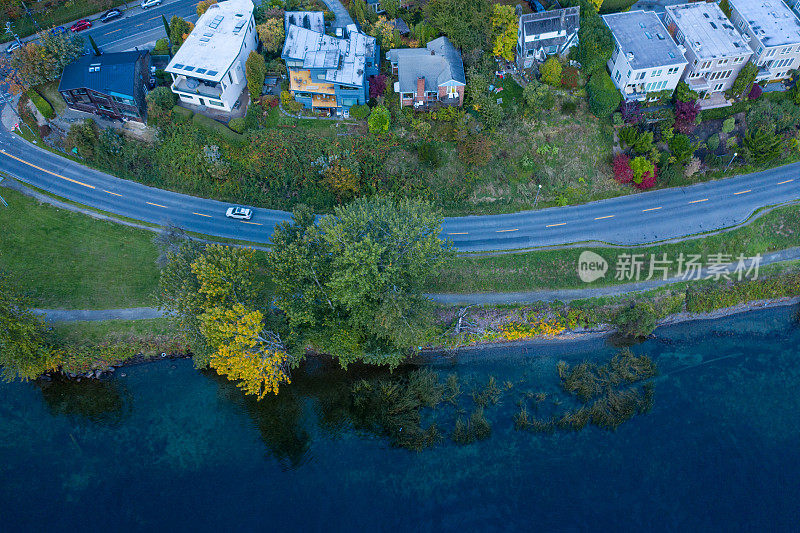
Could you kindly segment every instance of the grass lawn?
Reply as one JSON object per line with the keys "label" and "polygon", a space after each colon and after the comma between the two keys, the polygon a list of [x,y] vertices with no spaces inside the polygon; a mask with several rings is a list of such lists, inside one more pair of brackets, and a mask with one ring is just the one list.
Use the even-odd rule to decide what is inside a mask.
{"label": "grass lawn", "polygon": [[52,105],[56,113],[60,115],[67,109],[66,103],[58,90],[59,80],[54,81],[37,87],[37,91]]}
{"label": "grass lawn", "polygon": [[174,329],[170,325],[169,319],[164,318],[155,319],[94,321],[54,323],[53,330],[59,340],[67,344],[97,344],[105,341],[112,337],[143,337],[155,335],[174,335]]}
{"label": "grass lawn", "polygon": [[0,269],[7,271],[18,281],[20,287],[30,295],[35,306],[45,308],[100,309],[154,305],[153,294],[157,286],[159,273],[155,263],[157,252],[152,242],[153,233],[93,219],[87,216],[44,205],[9,189],[0,189],[10,207],[0,209],[0,225],[3,229],[3,235],[0,239]]}
{"label": "grass lawn", "polygon": [[[464,293],[477,292],[508,292],[565,288],[580,288],[629,283],[631,280],[614,280],[614,268],[620,254],[644,254],[645,262],[643,279],[647,276],[650,254],[667,254],[667,258],[676,261],[679,254],[701,254],[704,264],[710,254],[718,253],[750,256],[800,245],[800,206],[787,206],[772,211],[744,227],[709,237],[676,243],[637,248],[575,248],[490,256],[459,257],[448,267],[426,288],[426,292]],[[587,285],[577,277],[577,263],[580,252],[591,249],[605,258],[610,265],[606,277]],[[675,263],[670,275],[675,275]],[[658,272],[655,277],[662,277]]]}

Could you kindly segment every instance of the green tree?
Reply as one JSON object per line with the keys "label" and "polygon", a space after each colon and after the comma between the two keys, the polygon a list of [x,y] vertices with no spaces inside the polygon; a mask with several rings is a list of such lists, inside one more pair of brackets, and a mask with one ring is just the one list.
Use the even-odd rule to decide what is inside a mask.
{"label": "green tree", "polygon": [[284,43],[285,37],[284,20],[272,18],[261,24],[256,27],[259,38],[262,43],[265,50],[275,53],[281,51]]}
{"label": "green tree", "polygon": [[687,135],[679,133],[672,136],[668,143],[669,148],[676,160],[680,163],[685,163],[691,158],[696,148]]}
{"label": "green tree", "polygon": [[75,148],[80,157],[90,160],[94,158],[95,152],[99,137],[99,130],[96,122],[92,119],[85,119],[84,121],[75,123],[71,125],[67,135],[65,144],[68,150]]}
{"label": "green tree", "polygon": [[748,93],[757,75],[758,67],[751,61],[746,64],[740,71],[735,80],[730,90],[731,93],[734,97],[739,98]]}
{"label": "green tree", "polygon": [[762,129],[754,131],[748,131],[745,136],[744,142],[747,158],[753,162],[761,164],[770,162],[778,157],[781,153],[783,148],[781,137],[776,134],[774,130]]}
{"label": "green tree", "polygon": [[518,19],[513,6],[509,5],[495,4],[492,8],[492,13],[491,17],[493,40],[493,54],[510,62],[514,59],[516,41],[517,39]]}
{"label": "green tree", "polygon": [[610,58],[614,47],[614,42],[612,34],[595,9],[591,6],[584,4],[581,8],[581,21],[578,36],[577,56],[586,74],[592,74],[603,69]]}
{"label": "green tree", "polygon": [[430,24],[424,20],[413,26],[412,33],[413,39],[417,41],[420,47],[425,47],[429,42],[437,37],[437,30]]}
{"label": "green tree", "polygon": [[52,368],[53,362],[50,352],[45,340],[45,325],[43,319],[29,310],[26,301],[15,289],[15,285],[7,275],[0,271],[0,364],[3,380],[10,381],[18,378],[22,380],[34,379]]}
{"label": "green tree", "polygon": [[400,7],[400,0],[381,0],[380,4],[386,13],[389,19],[395,19],[399,15]]}
{"label": "green tree", "polygon": [[161,123],[164,119],[169,117],[171,112],[177,101],[177,96],[167,87],[161,86],[148,93],[146,98],[148,117],[153,123],[157,124]]}
{"label": "green tree", "polygon": [[732,11],[728,0],[722,0],[718,3],[720,8],[726,16],[730,19],[732,14]]}
{"label": "green tree", "polygon": [[685,102],[689,102],[697,100],[699,98],[699,94],[695,91],[691,90],[688,84],[681,80],[677,85],[675,90],[674,95],[676,101]]}
{"label": "green tree", "polygon": [[317,222],[308,208],[296,208],[293,223],[285,223],[277,227],[273,235],[269,266],[276,292],[275,305],[285,313],[297,347],[307,347],[337,357],[343,366],[360,359],[368,363],[396,365],[420,344],[430,326],[427,300],[422,293],[424,285],[452,255],[451,247],[439,239],[442,219],[429,203],[418,200],[394,200],[373,197],[359,199]]}
{"label": "green tree", "polygon": [[391,113],[383,105],[379,105],[373,108],[368,119],[368,125],[370,133],[380,135],[388,131],[391,121]]}
{"label": "green tree", "polygon": [[735,123],[736,121],[735,117],[729,117],[723,121],[722,130],[723,133],[728,134],[734,131],[735,127]]}
{"label": "green tree", "polygon": [[456,48],[459,48],[466,52],[474,50],[484,50],[489,48],[489,43],[492,31],[491,26],[491,8],[488,0],[431,0],[424,9],[426,19],[440,32],[447,35]]}
{"label": "green tree", "polygon": [[630,165],[633,172],[633,182],[638,184],[641,183],[645,174],[653,172],[656,166],[646,158],[641,156],[637,156],[631,160]]}
{"label": "green tree", "polygon": [[597,117],[604,118],[609,116],[618,108],[622,98],[619,92],[612,82],[609,74],[605,71],[597,71],[590,78],[586,88],[590,109]]}
{"label": "green tree", "polygon": [[653,146],[654,135],[652,131],[646,131],[638,134],[632,146],[635,152],[641,154],[647,153],[652,150]]}
{"label": "green tree", "polygon": [[549,87],[532,79],[526,86],[523,91],[523,99],[527,107],[532,110],[551,109],[555,104],[555,100],[552,92]]}
{"label": "green tree", "polygon": [[169,34],[170,40],[173,46],[173,52],[179,48],[194,28],[193,24],[176,15],[171,18],[169,28]]}
{"label": "green tree", "polygon": [[245,63],[245,72],[250,100],[254,101],[260,97],[266,76],[266,64],[262,55],[254,51],[251,51]]}
{"label": "green tree", "polygon": [[20,82],[26,88],[32,87],[58,79],[63,71],[64,67],[70,63],[82,53],[83,47],[82,39],[63,34],[55,34],[48,31],[43,31],[38,34],[37,40],[27,42],[12,54],[9,61],[10,65],[15,71]]}
{"label": "green tree", "polygon": [[540,70],[541,80],[542,82],[552,86],[560,86],[563,67],[557,57],[551,56],[541,65]]}
{"label": "green tree", "polygon": [[637,338],[649,336],[657,326],[657,315],[652,305],[647,302],[637,302],[619,311],[614,320],[615,325],[617,326],[618,332],[624,336]]}

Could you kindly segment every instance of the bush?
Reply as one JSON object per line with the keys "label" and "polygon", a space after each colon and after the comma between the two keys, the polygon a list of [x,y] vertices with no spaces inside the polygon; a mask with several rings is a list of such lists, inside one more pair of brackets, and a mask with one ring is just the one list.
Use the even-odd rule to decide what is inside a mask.
{"label": "bush", "polygon": [[655,329],[657,322],[657,315],[652,305],[647,302],[638,302],[627,307],[618,312],[613,322],[617,327],[619,333],[624,336],[636,338],[645,337],[651,334]]}
{"label": "bush", "polygon": [[713,152],[717,151],[720,145],[720,139],[718,134],[712,134],[708,139],[706,143],[709,151]]}
{"label": "bush", "polygon": [[637,124],[643,120],[643,116],[639,102],[630,101],[632,102],[623,102],[620,107],[620,112],[625,123],[630,124]]}
{"label": "bush", "polygon": [[246,125],[245,119],[242,117],[232,118],[228,123],[228,127],[235,132],[240,134],[244,132]]}
{"label": "bush", "polygon": [[95,154],[95,150],[99,137],[99,132],[98,127],[95,121],[90,118],[85,120],[71,125],[66,138],[66,148],[69,150],[76,149],[79,156],[85,159],[92,159]]}
{"label": "bush", "polygon": [[681,102],[689,102],[697,100],[699,96],[697,92],[690,89],[688,84],[681,80],[677,85],[674,94],[676,101]]}
{"label": "bush", "polygon": [[684,172],[683,166],[678,162],[664,166],[661,170],[659,177],[661,182],[668,185],[675,185],[683,178]]}
{"label": "bush", "polygon": [[284,110],[291,114],[296,115],[301,112],[304,106],[300,103],[296,101],[289,91],[282,91],[280,95],[280,103]]}
{"label": "bush", "polygon": [[674,129],[679,132],[685,134],[692,133],[696,126],[696,120],[700,111],[699,104],[695,101],[684,102],[678,101],[675,105],[675,122]]}
{"label": "bush", "polygon": [[561,76],[561,84],[565,89],[572,90],[577,88],[579,80],[580,75],[578,69],[572,66],[567,66],[563,68]]}
{"label": "bush", "polygon": [[266,75],[266,64],[262,55],[254,51],[251,51],[245,63],[245,68],[248,90],[251,102],[257,100],[261,95],[262,88],[263,88]]}
{"label": "bush", "polygon": [[597,117],[602,118],[609,117],[618,107],[622,99],[621,95],[613,83],[609,74],[605,71],[599,71],[591,76],[587,85],[587,93],[590,109]]}
{"label": "bush", "polygon": [[384,107],[379,105],[372,109],[368,121],[369,131],[374,134],[379,135],[388,131],[391,121],[391,113]]}
{"label": "bush", "polygon": [[211,132],[219,133],[223,137],[230,141],[236,141],[242,138],[239,134],[233,131],[223,124],[215,120],[200,114],[194,114],[191,121],[198,126]]}
{"label": "bush", "polygon": [[622,115],[620,112],[614,112],[612,116],[612,122],[614,126],[621,126],[624,122]]}
{"label": "bush", "polygon": [[162,38],[157,40],[153,50],[152,51],[152,55],[165,55],[169,54],[169,42],[167,38]]}
{"label": "bush", "polygon": [[34,104],[37,109],[42,115],[46,120],[51,120],[55,118],[56,114],[53,108],[50,103],[41,96],[38,92],[33,89],[27,91],[28,96]]}
{"label": "bush", "polygon": [[172,108],[171,112],[173,120],[178,123],[185,123],[189,121],[193,118],[194,114],[191,110],[176,105]]}
{"label": "bush", "polygon": [[572,115],[576,113],[577,109],[577,103],[570,101],[566,101],[561,106],[561,113],[568,115]]}
{"label": "bush", "polygon": [[52,130],[48,124],[44,124],[39,126],[39,137],[44,138],[51,134]]}
{"label": "bush", "polygon": [[418,156],[421,163],[429,166],[432,168],[438,168],[441,162],[440,152],[436,144],[427,142],[422,142],[417,147]]}
{"label": "bush", "polygon": [[369,96],[372,100],[372,98],[377,98],[383,95],[386,88],[386,75],[380,74],[376,76],[371,76],[369,79]]}
{"label": "bush", "polygon": [[370,114],[371,110],[367,105],[356,105],[351,107],[349,112],[351,117],[358,120],[362,120],[367,118]]}
{"label": "bush", "polygon": [[563,68],[557,57],[551,56],[539,68],[542,82],[552,86],[558,86],[561,84],[562,72]]}
{"label": "bush", "polygon": [[735,128],[735,122],[736,122],[734,117],[727,117],[723,122],[721,130],[723,133],[728,134],[732,132]]}
{"label": "bush", "polygon": [[630,158],[624,154],[619,154],[614,157],[612,165],[615,179],[618,183],[630,183],[633,178],[633,171],[630,164]]}
{"label": "bush", "polygon": [[757,99],[762,95],[763,91],[760,85],[756,84],[753,84],[748,94],[748,99],[751,100],[755,100]]}

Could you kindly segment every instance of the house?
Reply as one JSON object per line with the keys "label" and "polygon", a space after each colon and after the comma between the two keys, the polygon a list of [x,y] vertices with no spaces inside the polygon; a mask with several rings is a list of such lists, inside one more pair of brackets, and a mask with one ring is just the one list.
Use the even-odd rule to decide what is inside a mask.
{"label": "house", "polygon": [[289,89],[294,98],[308,109],[327,112],[333,115],[348,117],[350,108],[355,105],[365,105],[369,98],[369,77],[379,74],[380,51],[375,38],[359,32],[354,24],[347,27],[347,38],[337,38],[291,24],[288,29],[281,57],[286,63],[290,84]]}
{"label": "house", "polygon": [[144,123],[146,118],[146,98],[150,73],[150,56],[148,51],[130,51],[132,52],[109,53],[99,56],[82,56],[65,67],[59,85],[59,91],[69,107],[76,110],[92,113],[114,119],[135,121]]}
{"label": "house", "polygon": [[366,0],[366,5],[368,9],[372,9],[375,13],[382,13],[385,11],[382,7],[380,1],[381,0]]}
{"label": "house", "polygon": [[657,15],[651,11],[633,11],[602,15],[603,20],[610,30],[614,39],[614,49],[607,65],[614,83],[626,100],[646,100],[651,93],[674,90],[683,75],[687,62],[682,51],[670,36],[666,28]]}
{"label": "house", "polygon": [[288,11],[284,13],[284,25],[287,32],[290,25],[293,25],[305,28],[320,33],[325,33],[325,29],[324,12],[294,11]]}
{"label": "house", "polygon": [[394,85],[395,92],[399,93],[401,106],[425,107],[436,104],[462,106],[466,83],[464,67],[461,55],[446,37],[441,37],[427,43],[426,48],[416,48],[394,49],[387,53],[386,58],[391,63],[393,75],[399,76]]}
{"label": "house", "polygon": [[391,25],[398,31],[400,35],[408,35],[411,33],[411,29],[408,25],[402,18],[396,18],[391,21]]}
{"label": "house", "polygon": [[228,0],[212,5],[198,20],[195,27],[164,70],[171,74],[173,81],[171,89],[183,103],[210,107],[217,110],[229,112],[233,109],[246,87],[245,63],[250,52],[256,50],[258,40],[253,13],[253,3],[249,0]]}
{"label": "house", "polygon": [[752,60],[759,68],[757,81],[788,79],[790,70],[800,67],[800,22],[791,9],[780,0],[729,0],[731,11],[731,23],[745,35],[753,52]]}
{"label": "house", "polygon": [[579,6],[549,11],[524,14],[519,17],[516,54],[518,68],[531,68],[535,61],[544,61],[548,55],[566,55],[571,47],[577,45],[580,20]]}
{"label": "house", "polygon": [[716,3],[697,2],[666,7],[665,24],[677,43],[685,48],[685,57],[688,63],[683,78],[691,88],[704,97],[730,89],[738,74],[751,57],[752,51],[744,38],[734,27]]}

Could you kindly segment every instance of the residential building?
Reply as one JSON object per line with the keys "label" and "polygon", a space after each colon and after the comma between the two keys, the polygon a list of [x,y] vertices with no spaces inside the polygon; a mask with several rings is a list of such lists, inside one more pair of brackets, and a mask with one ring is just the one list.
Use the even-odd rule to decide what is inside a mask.
{"label": "residential building", "polygon": [[790,70],[800,67],[800,21],[790,8],[780,0],[729,0],[731,11],[731,23],[745,35],[753,52],[752,60],[759,68],[757,81],[788,79]]}
{"label": "residential building", "polygon": [[381,5],[381,4],[380,0],[366,0],[366,4],[367,8],[372,10],[376,13],[382,13],[385,11]]}
{"label": "residential building", "polygon": [[320,33],[325,33],[324,12],[294,11],[288,11],[284,13],[284,21],[285,31],[288,31],[289,26],[293,25],[305,28]]}
{"label": "residential building", "polygon": [[70,108],[103,116],[114,119],[146,122],[146,98],[150,74],[150,56],[148,51],[132,51],[117,53],[106,53],[100,56],[82,56],[64,68],[59,85],[59,91]]}
{"label": "residential building", "polygon": [[392,71],[399,79],[394,85],[395,92],[399,93],[401,106],[427,107],[433,105],[445,105],[462,106],[466,82],[462,56],[446,37],[441,37],[427,43],[426,48],[407,48],[390,50],[385,56],[392,66]]}
{"label": "residential building", "polygon": [[249,0],[228,0],[211,5],[198,20],[195,27],[164,70],[171,74],[173,81],[171,88],[183,103],[205,106],[222,111],[231,112],[246,88],[245,63],[251,51],[256,50],[258,40],[253,13],[253,3]]}
{"label": "residential building", "polygon": [[516,49],[517,63],[520,68],[531,68],[536,61],[543,61],[550,55],[566,55],[571,47],[576,45],[578,41],[578,31],[580,23],[580,10],[578,6],[535,13],[524,14],[519,17],[517,45]]}
{"label": "residential building", "polygon": [[752,51],[744,38],[734,27],[716,3],[697,2],[666,7],[665,24],[677,43],[685,48],[685,56],[688,64],[683,77],[690,87],[704,97],[730,89],[738,74],[751,57]]}
{"label": "residential building", "polygon": [[333,115],[348,117],[351,106],[365,104],[369,97],[369,77],[379,74],[379,63],[380,57],[379,46],[374,38],[359,32],[354,24],[347,27],[347,38],[340,39],[294,25],[289,25],[281,58],[286,62],[290,84],[289,89],[294,98],[308,109],[327,112]]}
{"label": "residential building", "polygon": [[666,28],[657,15],[651,11],[632,11],[603,15],[603,20],[610,29],[614,39],[614,49],[608,65],[612,80],[626,100],[646,100],[650,93],[674,90],[680,80],[687,65],[683,52],[671,38]]}

